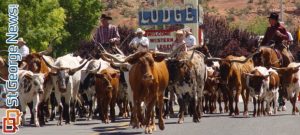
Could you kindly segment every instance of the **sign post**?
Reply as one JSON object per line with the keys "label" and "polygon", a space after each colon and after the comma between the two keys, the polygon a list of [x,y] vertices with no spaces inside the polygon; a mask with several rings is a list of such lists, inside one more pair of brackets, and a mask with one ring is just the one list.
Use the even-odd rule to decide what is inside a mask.
{"label": "sign post", "polygon": [[[141,8],[138,14],[139,16],[139,25],[142,26],[155,26],[156,30],[150,30],[146,31],[146,35],[150,40],[150,49],[154,47],[154,48],[157,47],[159,51],[166,51],[164,52],[170,51],[171,47],[170,46],[173,41],[175,37],[174,32],[167,30],[168,31],[162,30],[157,30],[157,26],[171,25],[175,25],[182,24],[186,27],[192,28],[191,29],[191,31],[195,37],[197,41],[198,44],[199,42],[199,20],[203,21],[201,20],[203,19],[199,19],[199,14],[202,14],[202,10],[199,11],[199,7],[198,2],[197,0],[169,0],[173,4],[165,4],[165,2],[161,4],[157,3],[159,1],[154,1],[154,2],[157,6],[152,7],[154,8]],[[163,35],[161,36],[158,35]]]}

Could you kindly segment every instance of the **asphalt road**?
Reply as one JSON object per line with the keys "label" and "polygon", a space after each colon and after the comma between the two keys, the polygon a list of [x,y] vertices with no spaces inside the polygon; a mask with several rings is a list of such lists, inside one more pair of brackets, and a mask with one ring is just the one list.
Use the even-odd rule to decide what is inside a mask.
{"label": "asphalt road", "polygon": [[[227,113],[223,114],[205,114],[200,123],[193,123],[191,117],[186,117],[184,124],[177,124],[177,118],[173,118],[165,120],[166,127],[164,131],[160,131],[158,127],[156,131],[152,134],[173,135],[192,135],[196,134],[209,135],[275,135],[298,135],[300,127],[300,119],[299,112],[296,116],[291,114],[291,106],[289,102],[287,104],[287,111],[281,112],[274,116],[256,117],[255,118],[251,116],[247,118],[241,116],[233,117],[229,117]],[[80,119],[71,125],[56,126],[56,121],[49,122],[46,126],[38,128],[30,126],[21,127],[17,135],[96,135],[115,134],[117,135],[122,134],[126,134],[130,135],[135,134],[143,134],[145,130],[141,129],[133,129],[128,126],[129,122],[129,119],[118,119],[116,123],[104,124],[99,121],[101,120],[95,120],[87,121],[84,119]],[[4,109],[0,110],[1,118],[4,114]],[[240,110],[244,109],[241,102],[240,104]],[[249,104],[249,109],[252,110],[252,104]],[[298,101],[297,105],[300,107],[300,103]],[[29,118],[29,115],[25,116]]]}

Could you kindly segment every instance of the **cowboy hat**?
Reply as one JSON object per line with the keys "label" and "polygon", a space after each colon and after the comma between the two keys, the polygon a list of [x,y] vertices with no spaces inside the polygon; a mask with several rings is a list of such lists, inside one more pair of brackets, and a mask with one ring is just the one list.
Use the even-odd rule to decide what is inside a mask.
{"label": "cowboy hat", "polygon": [[190,29],[185,29],[185,33],[186,33],[190,35],[192,35],[192,31],[191,33]]}
{"label": "cowboy hat", "polygon": [[184,35],[184,31],[182,30],[177,30],[176,33],[176,35]]}
{"label": "cowboy hat", "polygon": [[105,14],[102,14],[100,19],[112,20],[112,17],[109,16]]}
{"label": "cowboy hat", "polygon": [[279,19],[279,15],[276,13],[271,13],[269,17],[267,18],[272,19],[273,19],[278,21]]}
{"label": "cowboy hat", "polygon": [[26,44],[26,43],[23,38],[18,38],[18,43],[21,43]]}
{"label": "cowboy hat", "polygon": [[145,34],[145,31],[140,28],[137,28],[137,31],[136,29],[135,34],[140,33]]}

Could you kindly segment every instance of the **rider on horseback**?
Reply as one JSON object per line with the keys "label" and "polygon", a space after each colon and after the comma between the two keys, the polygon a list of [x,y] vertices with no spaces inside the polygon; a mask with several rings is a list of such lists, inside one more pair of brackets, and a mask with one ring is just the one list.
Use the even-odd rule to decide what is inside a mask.
{"label": "rider on horseback", "polygon": [[100,20],[101,18],[101,26],[99,27],[94,35],[94,41],[101,44],[103,47],[109,51],[113,51],[111,50],[113,49],[111,45],[115,45],[116,43],[120,41],[120,36],[118,30],[118,28],[114,25],[112,25],[108,22],[113,18],[105,14],[102,14]]}
{"label": "rider on horseback", "polygon": [[274,44],[274,48],[279,51],[281,52],[282,57],[283,61],[290,61],[287,63],[294,61],[292,54],[288,51],[288,46],[287,42],[289,39],[289,37],[287,31],[279,22],[279,15],[276,13],[271,13],[269,17],[268,17],[269,19],[270,27],[268,27],[265,33],[264,38],[261,43],[261,45],[270,45]]}

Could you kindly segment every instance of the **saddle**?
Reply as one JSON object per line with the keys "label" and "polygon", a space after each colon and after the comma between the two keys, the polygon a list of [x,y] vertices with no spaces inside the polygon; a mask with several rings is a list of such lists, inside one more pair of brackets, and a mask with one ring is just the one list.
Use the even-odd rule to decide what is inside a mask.
{"label": "saddle", "polygon": [[277,48],[272,48],[275,52],[276,53],[278,60],[279,58],[280,65],[284,64],[283,63],[283,57],[280,50],[276,49]]}

